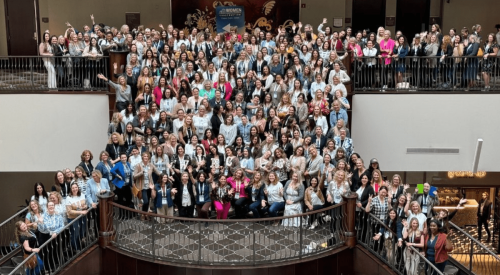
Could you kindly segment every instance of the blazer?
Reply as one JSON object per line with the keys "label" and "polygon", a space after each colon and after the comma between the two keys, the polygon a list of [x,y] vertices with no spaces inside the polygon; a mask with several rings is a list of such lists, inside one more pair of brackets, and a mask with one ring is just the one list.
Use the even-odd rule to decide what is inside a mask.
{"label": "blazer", "polygon": [[353,172],[351,179],[352,184],[351,185],[351,191],[355,192],[361,185],[361,180],[362,176],[366,174],[368,177],[369,180],[370,178],[370,174],[369,176],[368,173],[368,169],[365,169],[365,170],[360,176],[358,172],[359,172],[358,169],[355,169]]}
{"label": "blazer", "polygon": [[[208,202],[210,203],[211,201],[211,193],[212,189],[211,184],[206,181],[203,183],[203,187],[202,188],[200,182],[197,181],[195,185],[194,184],[195,197],[196,205],[203,205]],[[202,192],[203,194],[203,201],[200,201],[200,196]]]}
{"label": "blazer", "polygon": [[483,200],[481,200],[478,207],[477,213],[477,217],[482,220],[486,220],[490,219],[491,213],[491,206],[492,204],[490,200],[486,200],[484,203],[484,205],[482,215],[480,212],[481,204]]}
{"label": "blazer", "polygon": [[[229,100],[230,100],[232,93],[232,87],[230,83],[231,82],[226,81],[224,84],[224,97],[223,97],[226,101]],[[219,87],[218,82],[215,82],[213,86],[213,88],[218,89],[220,90]],[[221,89],[221,94],[222,94],[222,90]]]}
{"label": "blazer", "polygon": [[115,144],[111,143],[112,144],[107,144],[105,150],[109,155],[109,158],[112,160],[119,158],[120,154],[126,152],[126,149],[124,145],[121,145],[115,146]]}
{"label": "blazer", "polygon": [[368,204],[369,198],[370,195],[375,196],[375,192],[372,186],[367,183],[367,185],[363,191],[362,194],[359,199],[361,203],[363,208],[366,208],[367,204]]}
{"label": "blazer", "polygon": [[[287,88],[285,84],[279,84],[275,82],[270,86],[268,93],[271,94],[273,104],[276,106],[278,106],[283,95],[287,92]],[[260,100],[263,101],[263,99]]]}
{"label": "blazer", "polygon": [[[216,99],[215,97],[211,99],[209,99],[209,104],[212,109],[216,104]],[[221,97],[220,102],[222,107],[224,107],[226,103],[226,100],[222,98]]]}
{"label": "blazer", "polygon": [[[433,210],[432,210],[434,206],[438,206],[439,204],[439,197],[437,196],[433,197],[429,195],[428,194],[426,199],[427,211],[427,217],[429,218],[433,216]],[[414,194],[413,196],[413,200],[416,201],[422,206],[424,194]]]}
{"label": "blazer", "polygon": [[[397,205],[399,197],[404,193],[404,189],[403,186],[399,185],[397,189],[395,194],[392,194],[392,186],[388,188],[389,190],[388,197],[390,200],[390,204],[393,205]],[[394,195],[396,196],[393,196]]]}
{"label": "blazer", "polygon": [[[125,178],[126,176],[124,168],[124,164],[121,162],[119,162],[115,164],[115,165],[110,171],[110,172],[113,176],[113,183],[116,187],[121,189],[125,184],[126,186]],[[132,183],[133,176],[133,172],[131,166],[129,162],[124,163],[130,170],[130,174],[129,183]]]}
{"label": "blazer", "polygon": [[91,173],[94,169],[94,168],[90,161],[89,160],[89,165],[85,165],[85,164],[83,161],[78,165],[83,168],[83,169],[87,175],[87,177],[91,177]]}
{"label": "blazer", "polygon": [[[103,162],[102,161],[98,163],[95,169],[96,170],[100,171],[102,175],[102,179],[103,178],[107,180],[110,181],[110,179],[112,175],[110,172],[111,168],[108,172],[108,170]],[[113,165],[113,164],[108,159],[108,164],[112,169]]]}
{"label": "blazer", "polygon": [[[447,249],[446,246],[446,241],[447,235],[443,233],[439,233],[437,236],[437,240],[434,247],[435,253],[434,257],[435,259],[435,263],[442,263],[448,260],[448,252],[451,252],[453,249],[453,247]],[[425,235],[424,247],[423,251],[427,254],[427,244],[429,240],[430,236],[430,234],[426,234],[428,235]]]}
{"label": "blazer", "polygon": [[308,159],[307,161],[306,168],[309,173],[309,178],[315,177],[319,177],[320,167],[323,162],[323,158],[318,152],[318,154],[314,160]]}
{"label": "blazer", "polygon": [[168,207],[172,207],[174,204],[172,198],[171,192],[171,188],[169,188],[169,186],[164,187],[166,191],[164,195],[163,192],[160,192],[161,188],[160,184],[155,184],[155,188],[154,189],[156,193],[154,200],[156,202],[154,203],[157,208],[159,208],[163,207],[162,201],[163,203],[163,198],[165,197],[167,201],[167,205]]}
{"label": "blazer", "polygon": [[108,192],[110,192],[110,187],[107,179],[103,178],[101,178],[100,183],[101,187],[102,188],[98,189],[97,184],[92,178],[88,182],[86,190],[86,201],[89,208],[91,207],[92,203],[97,203],[98,201],[97,195],[100,194],[100,190],[104,189]]}
{"label": "blazer", "polygon": [[[174,187],[177,188],[177,193],[175,197],[173,202],[179,207],[183,206],[182,205],[182,201],[183,195],[184,190],[182,182],[176,182],[178,183],[174,184]],[[191,205],[194,205],[196,201],[195,200],[194,190],[192,182],[189,179],[187,183],[187,188],[191,201]]]}
{"label": "blazer", "polygon": [[351,138],[345,138],[341,146],[341,140],[340,136],[338,136],[334,138],[336,148],[341,147],[346,151],[346,154],[347,158],[351,158],[350,157],[353,152],[353,142]]}
{"label": "blazer", "polygon": [[[318,154],[323,152],[323,148],[326,146],[327,140],[326,136],[325,135],[321,135],[320,140],[320,145],[319,149]],[[318,139],[316,135],[313,135],[311,138],[311,145],[316,145],[317,139]]]}
{"label": "blazer", "polygon": [[[265,185],[266,184],[261,184],[260,188],[256,190],[256,194],[254,197],[252,191],[253,190],[253,186],[249,184],[245,189],[245,193],[246,192],[249,199],[253,202],[259,202],[259,203],[266,199],[264,191]],[[255,196],[255,201],[254,199]]]}
{"label": "blazer", "polygon": [[[142,166],[142,162],[137,165],[136,165],[134,170],[133,177],[134,178],[136,187],[140,190],[144,189],[143,188],[144,180],[144,172]],[[148,163],[147,166],[149,167],[148,172],[148,176],[147,174],[150,183],[153,183],[152,172],[156,173],[159,177],[161,175],[161,171],[158,170],[156,166],[151,163]]]}

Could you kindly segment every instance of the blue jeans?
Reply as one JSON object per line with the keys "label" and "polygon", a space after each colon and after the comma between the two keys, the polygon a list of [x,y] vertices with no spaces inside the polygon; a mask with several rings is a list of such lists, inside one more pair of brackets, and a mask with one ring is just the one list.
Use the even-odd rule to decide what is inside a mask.
{"label": "blue jeans", "polygon": [[249,210],[253,212],[253,218],[260,218],[260,214],[259,210],[261,209],[261,201],[258,201],[258,200],[250,204],[249,209]]}
{"label": "blue jeans", "polygon": [[142,192],[142,201],[143,199],[142,211],[147,212],[149,211],[149,202],[151,195],[151,189],[143,189]]}
{"label": "blue jeans", "polygon": [[[71,247],[75,250],[81,250],[82,246],[81,245],[81,239],[85,236],[86,230],[86,217],[82,217],[71,225],[70,230],[71,238],[70,236]],[[70,223],[75,219],[68,219],[68,223]]]}
{"label": "blue jeans", "polygon": [[276,217],[278,213],[278,211],[284,210],[285,206],[285,202],[284,201],[282,202],[274,202],[274,203],[270,205],[269,210],[269,216],[272,217]]}

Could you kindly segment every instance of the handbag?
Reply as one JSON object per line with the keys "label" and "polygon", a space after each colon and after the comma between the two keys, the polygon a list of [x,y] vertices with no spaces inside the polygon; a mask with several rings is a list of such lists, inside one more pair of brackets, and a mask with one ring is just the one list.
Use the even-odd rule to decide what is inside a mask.
{"label": "handbag", "polygon": [[[37,256],[36,254],[32,254],[34,255],[30,258],[28,260],[25,264],[25,267],[29,269],[33,269],[37,266],[38,262]],[[24,254],[23,257],[25,259],[29,257],[31,255],[29,254]]]}
{"label": "handbag", "polygon": [[477,57],[483,57],[484,53],[482,49],[483,48],[479,48],[477,53]]}

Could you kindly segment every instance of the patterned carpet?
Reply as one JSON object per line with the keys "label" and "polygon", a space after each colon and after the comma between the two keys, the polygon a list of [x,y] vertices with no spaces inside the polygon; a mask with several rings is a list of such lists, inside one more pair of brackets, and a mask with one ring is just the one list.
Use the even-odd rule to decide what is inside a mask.
{"label": "patterned carpet", "polygon": [[[211,220],[207,227],[202,223],[187,222],[183,223],[174,222],[169,224],[143,221],[136,219],[115,221],[116,237],[113,244],[119,248],[152,257],[153,239],[155,258],[171,261],[191,263],[195,262],[199,263],[204,262],[216,264],[220,263],[229,264],[250,264],[254,261],[277,261],[299,257],[300,255],[320,253],[324,248],[320,245],[328,242],[332,235],[329,229],[329,224],[317,227],[313,231],[305,228],[279,226],[275,227],[269,224],[257,223],[221,223]],[[333,241],[337,243],[325,249],[329,249],[341,245],[341,242]],[[301,247],[300,243],[300,231],[304,233]],[[337,238],[334,240],[341,240],[337,233]],[[309,245],[314,241],[313,248]],[[154,225],[154,237],[152,228]]]}

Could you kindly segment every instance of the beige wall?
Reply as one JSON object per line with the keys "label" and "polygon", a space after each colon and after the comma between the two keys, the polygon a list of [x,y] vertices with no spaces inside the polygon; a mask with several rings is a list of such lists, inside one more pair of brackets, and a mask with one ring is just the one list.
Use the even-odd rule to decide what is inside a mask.
{"label": "beige wall", "polygon": [[[500,152],[500,129],[490,125],[498,125],[500,121],[500,111],[497,107],[500,96],[493,94],[410,94],[406,95],[396,94],[355,94],[353,98],[353,116],[352,135],[355,151],[359,153],[365,161],[375,157],[380,161],[383,171],[471,171],[478,138],[484,139],[478,169],[490,172],[500,172],[497,159]],[[407,148],[459,148],[459,154],[407,154]],[[480,107],[471,106],[471,102],[482,102]]]}
{"label": "beige wall", "polygon": [[[316,33],[317,26],[321,23],[323,18],[328,18],[328,25],[333,26],[333,17],[340,17],[345,18],[345,12],[346,8],[345,3],[346,0],[331,0],[327,1],[321,0],[301,0],[301,4],[306,4],[306,8],[300,8],[300,19],[303,24],[311,23]],[[345,21],[342,26],[345,27]]]}
{"label": "beige wall", "polygon": [[8,55],[7,40],[6,20],[5,19],[5,9],[4,0],[0,0],[0,56],[4,56]]}
{"label": "beige wall", "polygon": [[488,33],[496,33],[495,24],[500,24],[499,8],[500,4],[498,0],[484,0],[472,2],[467,0],[451,0],[449,4],[445,2],[443,8],[443,15],[444,19],[443,24],[443,33],[447,33],[451,27],[456,28],[458,32],[465,26],[470,30],[474,24],[478,24],[482,25],[482,30],[481,35],[484,39]]}
{"label": "beige wall", "polygon": [[48,29],[53,33],[64,33],[66,27],[64,23],[68,21],[80,31],[85,24],[92,24],[90,18],[90,14],[94,15],[96,23],[104,23],[110,26],[120,27],[125,21],[125,12],[140,12],[141,16],[141,24],[151,27],[158,27],[158,23],[166,24],[171,22],[170,13],[170,1],[166,0],[149,0],[141,4],[134,1],[112,0],[103,1],[97,0],[76,1],[74,0],[40,0],[40,18],[45,17],[49,17],[49,23],[41,23],[41,31]]}

